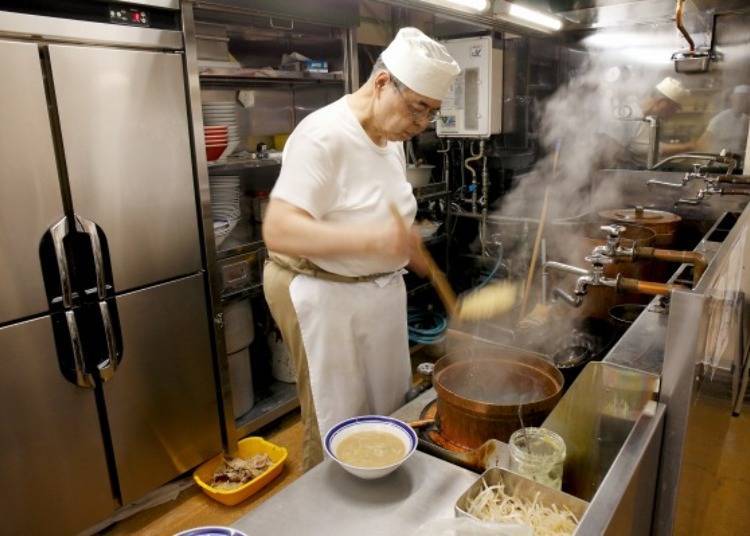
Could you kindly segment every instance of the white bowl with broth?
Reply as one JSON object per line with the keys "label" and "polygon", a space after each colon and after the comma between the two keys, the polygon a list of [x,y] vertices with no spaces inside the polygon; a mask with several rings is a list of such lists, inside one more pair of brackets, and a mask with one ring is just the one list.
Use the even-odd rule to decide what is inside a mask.
{"label": "white bowl with broth", "polygon": [[374,479],[383,477],[392,472],[411,456],[416,449],[418,443],[416,434],[410,426],[400,420],[385,416],[369,415],[347,419],[333,426],[326,434],[324,440],[324,447],[327,454],[349,473],[364,479]]}

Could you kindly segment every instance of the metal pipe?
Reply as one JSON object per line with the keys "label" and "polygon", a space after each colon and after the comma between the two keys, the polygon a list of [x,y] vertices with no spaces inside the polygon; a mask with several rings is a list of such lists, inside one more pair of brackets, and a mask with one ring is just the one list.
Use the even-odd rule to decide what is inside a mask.
{"label": "metal pipe", "polygon": [[684,251],[660,249],[649,247],[637,246],[633,248],[633,255],[635,259],[650,259],[682,263],[693,265],[693,284],[696,285],[705,271],[707,266],[707,262],[706,258],[702,253],[693,251]]}
{"label": "metal pipe", "polygon": [[649,147],[647,159],[647,167],[650,169],[656,165],[659,154],[659,134],[660,128],[659,119],[654,116],[646,116],[643,120],[649,124]]}
{"label": "metal pipe", "polygon": [[585,276],[589,275],[589,271],[585,269],[555,261],[548,261],[543,265],[545,270],[552,269],[580,276]]}
{"label": "metal pipe", "polygon": [[679,153],[665,158],[656,164],[653,169],[657,170],[667,164],[668,164],[674,160],[681,160],[685,159],[690,160],[695,160],[707,162],[715,161],[721,163],[726,163],[727,158],[713,153]]}
{"label": "metal pipe", "polygon": [[484,254],[486,249],[485,238],[486,240],[487,226],[487,220],[489,200],[489,185],[488,160],[484,152],[485,148],[484,145],[486,141],[482,140],[480,142],[480,154],[482,154],[482,190],[481,194],[482,216],[480,233],[482,254]]}
{"label": "metal pipe", "polygon": [[750,185],[750,175],[721,175],[716,178],[716,182],[720,184]]}
{"label": "metal pipe", "polygon": [[470,164],[472,162],[479,160],[483,157],[484,147],[484,143],[483,139],[480,143],[480,151],[476,154],[473,153],[473,147],[471,150],[472,155],[464,160],[464,167],[471,173],[472,177],[471,208],[472,214],[477,214],[477,187],[478,185],[476,172]]}
{"label": "metal pipe", "polygon": [[581,295],[572,296],[560,288],[555,287],[552,292],[553,296],[561,299],[573,307],[576,308],[580,307],[583,301],[583,296]]}
{"label": "metal pipe", "polygon": [[750,195],[750,190],[743,189],[739,188],[720,188],[716,191],[721,195]]}
{"label": "metal pipe", "polygon": [[617,281],[617,292],[629,292],[656,296],[659,295],[669,295],[673,290],[686,288],[684,286],[663,283],[644,281],[628,278],[620,277]]}
{"label": "metal pipe", "polygon": [[676,11],[675,16],[676,24],[678,29],[682,34],[688,43],[690,51],[693,52],[695,49],[695,45],[693,40],[686,29],[683,24],[684,6],[684,0],[677,0]]}
{"label": "metal pipe", "polygon": [[436,152],[443,155],[443,180],[448,188],[450,188],[449,182],[450,174],[450,168],[449,170],[450,162],[450,157],[451,141],[449,138],[446,142],[445,150],[441,148]]}

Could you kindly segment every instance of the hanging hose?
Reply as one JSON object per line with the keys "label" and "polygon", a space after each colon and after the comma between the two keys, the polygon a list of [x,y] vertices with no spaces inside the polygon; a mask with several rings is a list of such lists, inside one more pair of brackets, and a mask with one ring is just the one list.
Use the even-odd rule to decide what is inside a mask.
{"label": "hanging hose", "polygon": [[478,284],[473,290],[477,290],[485,286],[492,281],[500,268],[504,266],[502,254],[499,254],[496,263],[490,273],[485,277],[483,281]]}
{"label": "hanging hose", "polygon": [[429,311],[419,307],[409,306],[407,315],[408,330],[410,343],[415,344],[434,344],[442,341],[445,335],[448,323],[446,317],[439,313],[433,311]]}

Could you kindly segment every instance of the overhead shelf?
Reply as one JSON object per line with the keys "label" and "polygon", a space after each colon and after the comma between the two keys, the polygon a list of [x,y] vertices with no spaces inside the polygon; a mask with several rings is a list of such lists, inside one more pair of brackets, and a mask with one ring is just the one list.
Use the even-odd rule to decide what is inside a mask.
{"label": "overhead shelf", "polygon": [[423,201],[443,196],[448,193],[447,182],[441,182],[439,183],[434,183],[419,187],[413,188],[413,193],[417,201]]}
{"label": "overhead shelf", "polygon": [[341,83],[345,80],[341,71],[325,73],[286,71],[279,70],[237,67],[200,67],[200,79],[205,82],[218,84],[227,83],[231,84],[244,83],[261,83],[270,84],[277,83],[298,84],[321,83]]}
{"label": "overhead shelf", "polygon": [[222,162],[210,162],[208,165],[209,172],[213,175],[222,175],[238,173],[251,169],[277,167],[281,165],[281,160],[272,158],[262,159],[251,158],[250,156],[240,156],[238,157],[230,157]]}

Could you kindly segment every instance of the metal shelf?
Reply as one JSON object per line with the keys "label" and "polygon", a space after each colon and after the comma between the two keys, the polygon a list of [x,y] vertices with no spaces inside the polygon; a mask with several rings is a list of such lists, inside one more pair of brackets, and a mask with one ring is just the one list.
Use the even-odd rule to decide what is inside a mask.
{"label": "metal shelf", "polygon": [[240,299],[251,298],[261,295],[263,291],[263,287],[262,283],[258,283],[253,286],[230,292],[221,295],[221,302],[228,302]]}
{"label": "metal shelf", "polygon": [[242,220],[238,224],[217,250],[217,260],[222,260],[237,255],[253,252],[264,247],[264,243],[262,239],[261,230],[259,225],[255,225],[246,220]]}
{"label": "metal shelf", "polygon": [[240,156],[236,157],[229,157],[225,162],[212,162],[208,164],[208,170],[211,175],[218,175],[238,173],[251,169],[277,167],[281,166],[281,161],[276,159],[255,159],[248,156]]}
{"label": "metal shelf", "polygon": [[448,193],[447,182],[441,182],[426,185],[421,187],[414,188],[413,193],[418,202],[443,196]]}
{"label": "metal shelf", "polygon": [[244,437],[299,407],[299,402],[296,390],[296,384],[292,384],[276,381],[270,385],[271,395],[266,398],[259,400],[249,412],[235,420],[235,427],[238,439]]}
{"label": "metal shelf", "polygon": [[342,72],[319,73],[288,71],[269,69],[218,67],[200,67],[200,80],[205,83],[216,84],[236,84],[240,83],[259,84],[292,84],[331,83],[338,84],[343,83],[344,77]]}

